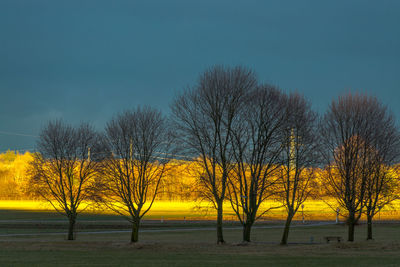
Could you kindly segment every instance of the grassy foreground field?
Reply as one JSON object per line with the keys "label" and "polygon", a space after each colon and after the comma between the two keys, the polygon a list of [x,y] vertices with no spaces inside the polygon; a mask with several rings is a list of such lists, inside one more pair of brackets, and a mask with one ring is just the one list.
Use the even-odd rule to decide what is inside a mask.
{"label": "grassy foreground field", "polygon": [[[129,244],[129,225],[116,216],[86,214],[81,217],[81,224],[75,241],[66,241],[63,217],[53,213],[43,212],[7,211],[3,210],[0,214],[0,266],[200,266],[370,266],[398,266],[400,262],[400,223],[387,223],[377,224],[374,229],[375,241],[365,241],[366,226],[362,225],[356,227],[356,242],[352,244],[347,242],[326,244],[323,239],[324,236],[335,235],[346,237],[347,230],[344,225],[304,225],[296,221],[289,235],[289,246],[278,246],[282,231],[280,227],[283,223],[278,221],[258,224],[252,233],[252,244],[241,244],[241,231],[236,223],[227,223],[224,234],[227,244],[220,246],[215,244],[214,222],[208,221],[164,221],[145,221],[139,244]],[[23,234],[16,236],[12,233]]]}

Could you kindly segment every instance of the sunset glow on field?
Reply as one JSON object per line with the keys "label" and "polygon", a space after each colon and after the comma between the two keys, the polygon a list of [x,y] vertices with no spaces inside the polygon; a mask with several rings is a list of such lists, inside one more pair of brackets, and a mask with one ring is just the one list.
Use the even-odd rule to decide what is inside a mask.
{"label": "sunset glow on field", "polygon": [[[207,203],[202,203],[191,201],[184,202],[172,201],[156,201],[143,219],[156,220],[214,220],[216,217],[216,211]],[[305,202],[304,207],[304,214],[305,220],[336,220],[336,214],[329,206],[326,202],[319,200],[310,200]],[[0,200],[0,209],[7,210],[47,211],[55,211],[47,201],[20,200]],[[386,207],[376,216],[382,220],[400,220],[400,201],[395,201],[391,207]],[[286,215],[284,207],[271,210],[264,215],[260,220],[284,220]],[[228,202],[224,206],[224,217],[226,221],[236,221],[237,218]],[[99,210],[84,202],[82,208],[86,207],[85,211],[89,213],[104,214],[115,214],[110,210]],[[281,204],[279,202],[265,202],[260,210],[262,211],[270,207],[276,207]],[[301,207],[295,217],[295,220],[302,220]],[[330,201],[329,204],[334,207],[334,201]],[[345,220],[341,216],[340,220]]]}
{"label": "sunset glow on field", "polygon": [[185,1],[179,0],[159,1],[97,1],[0,0],[0,266],[169,266],[180,267],[227,266],[231,267],[272,266],[400,266],[400,0],[374,1]]}

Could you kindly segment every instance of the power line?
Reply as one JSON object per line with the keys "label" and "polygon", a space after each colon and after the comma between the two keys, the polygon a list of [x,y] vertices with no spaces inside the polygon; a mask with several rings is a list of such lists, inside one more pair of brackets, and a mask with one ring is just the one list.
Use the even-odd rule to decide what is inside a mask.
{"label": "power line", "polygon": [[179,157],[188,159],[192,159],[193,158],[188,156],[176,154],[167,153],[155,151],[156,154],[160,154],[174,157]]}
{"label": "power line", "polygon": [[[166,160],[177,159],[174,157],[183,157],[191,160],[192,158],[186,156],[173,154],[166,153],[160,152],[155,151],[155,154],[161,154],[169,156],[172,156],[170,157],[164,157],[152,155],[151,158],[158,159]],[[34,148],[28,148],[26,149],[9,149],[1,151],[0,152],[0,153],[4,153],[8,151],[16,151],[21,152],[23,151],[33,153],[35,152]],[[93,154],[97,155],[102,155],[109,154],[106,152],[98,152]],[[140,156],[140,154],[138,153],[132,153],[136,156]]]}
{"label": "power line", "polygon": [[[37,138],[40,136],[35,135],[20,133],[10,132],[4,131],[0,131],[0,134],[9,135],[19,136],[28,137],[32,137]],[[191,157],[183,155],[166,153],[160,152],[155,151],[156,154],[160,154],[168,156],[177,157],[188,159],[192,159]],[[14,149],[12,150],[25,151],[29,151],[34,150],[30,148],[28,149]],[[10,150],[9,148],[8,150],[0,151],[0,153],[6,152],[6,151]],[[161,159],[163,158],[161,157],[157,157]],[[156,155],[155,157],[157,158]]]}
{"label": "power line", "polygon": [[0,134],[9,135],[19,136],[30,137],[38,138],[40,136],[28,134],[16,133],[12,132],[0,131]]}

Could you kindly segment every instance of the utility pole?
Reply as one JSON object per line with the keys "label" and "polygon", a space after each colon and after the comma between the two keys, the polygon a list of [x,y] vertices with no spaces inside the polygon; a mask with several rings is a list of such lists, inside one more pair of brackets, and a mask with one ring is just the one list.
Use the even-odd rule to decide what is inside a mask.
{"label": "utility pole", "polygon": [[132,162],[133,156],[133,146],[132,137],[130,140],[130,159]]}

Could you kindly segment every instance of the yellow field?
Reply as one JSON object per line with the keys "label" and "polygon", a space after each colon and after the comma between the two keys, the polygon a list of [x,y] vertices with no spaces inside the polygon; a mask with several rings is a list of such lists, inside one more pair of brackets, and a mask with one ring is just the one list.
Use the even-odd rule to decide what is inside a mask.
{"label": "yellow field", "polygon": [[[216,211],[207,203],[200,203],[191,201],[185,202],[159,201],[154,203],[152,208],[145,217],[145,219],[153,219],[166,220],[170,219],[181,220],[187,219],[192,220],[216,219]],[[335,220],[336,214],[324,201],[318,200],[311,200],[304,203],[304,214],[305,220]],[[41,211],[53,211],[52,205],[44,201],[14,200],[0,200],[0,210],[18,210]],[[386,207],[381,213],[376,215],[375,219],[388,220],[400,220],[400,201],[396,201],[391,207]],[[285,209],[282,207],[270,211],[263,216],[262,220],[281,220],[285,218]],[[224,220],[237,220],[236,216],[233,211],[229,203],[225,203],[224,208]],[[101,210],[95,209],[90,206],[85,211],[97,213],[111,214],[111,210]],[[279,203],[270,201],[264,204],[260,211],[270,207],[277,207]],[[295,220],[302,220],[302,212],[300,208],[295,217]],[[328,202],[332,207],[336,207],[333,201]]]}
{"label": "yellow field", "polygon": [[[32,158],[30,153],[21,154],[10,151],[0,154],[0,199],[26,199],[32,196],[27,193],[31,185],[26,171]],[[200,203],[192,201],[175,201],[157,200],[152,208],[145,218],[150,219],[177,219],[181,220],[185,219],[216,219],[216,213],[214,209],[207,203]],[[193,174],[198,166],[192,162],[176,162],[170,164],[175,164],[170,170],[168,177],[171,183],[161,184],[159,199],[169,199],[171,196],[179,198],[181,194],[186,195],[181,199],[196,199],[196,194],[191,194],[191,190],[193,183],[197,179]],[[333,201],[329,201],[329,205],[325,202],[321,200],[310,200],[304,203],[304,216],[306,220],[335,220],[337,204]],[[18,201],[4,200],[0,200],[0,210],[19,210],[42,211],[53,210],[53,207],[48,203],[44,201],[36,201],[22,200]],[[376,215],[375,219],[394,220],[400,220],[400,201],[396,201],[391,207],[386,207],[381,213]],[[281,220],[285,218],[285,208],[281,208],[271,210],[262,217],[266,220],[273,220],[277,219]],[[227,201],[224,208],[224,216],[225,220],[237,220],[236,216]],[[87,207],[86,211],[105,214],[112,213],[110,210],[103,210],[95,209],[89,202],[81,207],[83,208]],[[260,213],[269,208],[278,206],[281,204],[271,201],[265,203],[259,210]],[[302,220],[302,211],[300,207],[294,219],[297,220]],[[324,196],[324,192],[320,192],[319,196]]]}

